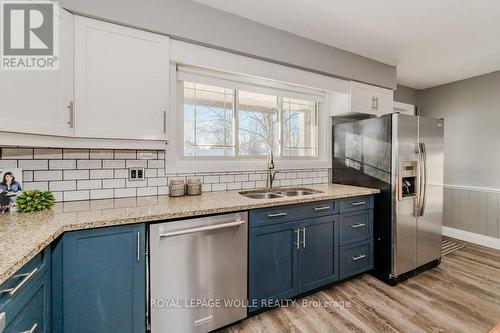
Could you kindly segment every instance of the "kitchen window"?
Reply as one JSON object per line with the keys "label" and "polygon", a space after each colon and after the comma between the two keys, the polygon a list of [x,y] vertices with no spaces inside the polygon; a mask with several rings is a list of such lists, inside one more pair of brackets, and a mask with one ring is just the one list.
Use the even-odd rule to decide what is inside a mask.
{"label": "kitchen window", "polygon": [[240,89],[235,89],[186,81],[182,81],[183,91],[183,155],[187,158],[197,157],[214,158],[229,158],[234,159],[264,156],[271,149],[277,158],[316,158],[318,153],[317,144],[317,122],[318,102],[312,100],[292,98]]}
{"label": "kitchen window", "polygon": [[329,167],[331,162],[331,134],[329,113],[330,97],[329,92],[294,84],[203,68],[177,64],[173,65],[172,90],[171,96],[176,96],[171,105],[176,112],[170,112],[169,139],[167,147],[167,169],[171,172],[183,173],[188,172],[262,170],[265,166],[265,157],[269,149],[273,151],[277,168],[322,168]]}

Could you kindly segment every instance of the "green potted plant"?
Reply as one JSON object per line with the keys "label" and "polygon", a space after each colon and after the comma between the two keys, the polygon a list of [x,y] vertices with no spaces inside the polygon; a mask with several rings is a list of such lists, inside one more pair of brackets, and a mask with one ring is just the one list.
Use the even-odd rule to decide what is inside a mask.
{"label": "green potted plant", "polygon": [[22,212],[34,212],[49,209],[54,205],[55,201],[54,195],[49,191],[31,190],[27,190],[18,195],[16,199],[16,207],[17,211]]}

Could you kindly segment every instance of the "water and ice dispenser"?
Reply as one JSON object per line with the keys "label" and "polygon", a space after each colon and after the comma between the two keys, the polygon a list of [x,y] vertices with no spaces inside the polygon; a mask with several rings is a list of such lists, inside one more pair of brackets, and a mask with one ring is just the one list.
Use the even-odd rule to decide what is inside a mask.
{"label": "water and ice dispenser", "polygon": [[416,196],[417,186],[417,161],[402,161],[400,167],[400,171],[399,173],[400,177],[399,182],[399,200],[407,199],[409,198],[413,198]]}

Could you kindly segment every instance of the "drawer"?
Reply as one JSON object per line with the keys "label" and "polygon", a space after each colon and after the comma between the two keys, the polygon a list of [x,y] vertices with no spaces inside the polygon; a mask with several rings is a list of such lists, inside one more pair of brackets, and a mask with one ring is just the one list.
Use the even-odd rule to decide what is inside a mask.
{"label": "drawer", "polygon": [[345,213],[340,215],[340,229],[339,233],[340,239],[340,246],[345,245],[353,243],[367,240],[371,240],[373,232],[373,210],[369,209],[369,210],[351,212],[349,213]]}
{"label": "drawer", "polygon": [[366,241],[341,247],[340,250],[340,278],[342,279],[373,269],[373,241]]}
{"label": "drawer", "polygon": [[21,291],[30,287],[31,284],[47,271],[50,267],[50,247],[48,247],[38,254],[20,269],[12,276],[0,286],[0,309],[8,303],[14,300]]}
{"label": "drawer", "polygon": [[260,227],[280,223],[315,217],[318,217],[336,214],[338,213],[338,208],[337,201],[329,200],[321,201],[303,204],[298,204],[251,210],[249,215],[250,221],[250,227]]}
{"label": "drawer", "polygon": [[50,303],[51,287],[50,272],[46,272],[45,274],[31,285],[29,289],[25,289],[19,293],[19,297],[6,305],[0,312],[5,313],[6,323],[6,330],[2,333],[10,333],[29,332],[46,333],[50,333]]}
{"label": "drawer", "polygon": [[340,211],[341,213],[357,211],[361,210],[372,209],[373,207],[373,196],[359,196],[361,197],[356,197],[344,199],[340,201]]}

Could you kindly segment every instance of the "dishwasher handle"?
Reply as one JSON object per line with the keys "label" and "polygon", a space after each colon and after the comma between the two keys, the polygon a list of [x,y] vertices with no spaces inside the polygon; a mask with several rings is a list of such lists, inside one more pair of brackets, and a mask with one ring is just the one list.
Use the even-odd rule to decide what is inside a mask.
{"label": "dishwasher handle", "polygon": [[239,226],[247,222],[240,220],[237,221],[219,224],[199,227],[188,229],[184,229],[160,234],[160,238],[165,238],[170,237],[187,234],[200,232],[220,229]]}

